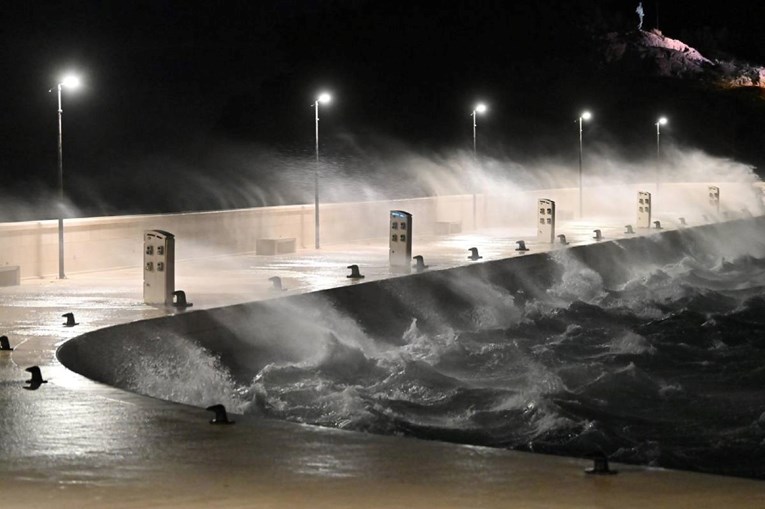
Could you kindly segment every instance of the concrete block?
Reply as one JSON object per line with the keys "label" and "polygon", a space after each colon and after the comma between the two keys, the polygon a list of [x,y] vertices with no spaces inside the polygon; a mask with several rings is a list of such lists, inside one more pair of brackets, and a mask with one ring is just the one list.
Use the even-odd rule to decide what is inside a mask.
{"label": "concrete block", "polygon": [[447,235],[462,232],[462,225],[461,221],[436,221],[434,230],[436,235]]}
{"label": "concrete block", "polygon": [[256,255],[271,255],[292,253],[296,252],[296,238],[261,238],[256,240]]}
{"label": "concrete block", "polygon": [[20,266],[13,266],[9,265],[0,267],[0,286],[16,286],[20,285]]}

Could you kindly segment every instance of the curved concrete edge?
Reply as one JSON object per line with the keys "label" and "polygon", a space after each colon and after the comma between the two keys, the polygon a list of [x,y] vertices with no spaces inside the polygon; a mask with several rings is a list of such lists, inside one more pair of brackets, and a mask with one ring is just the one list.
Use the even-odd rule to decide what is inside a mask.
{"label": "curved concrete edge", "polygon": [[[158,338],[171,336],[184,338],[220,356],[224,365],[231,368],[235,377],[246,383],[268,362],[299,360],[312,341],[317,343],[318,323],[323,315],[343,316],[371,339],[383,343],[398,344],[411,322],[400,317],[416,319],[420,331],[438,331],[446,320],[452,328],[471,327],[470,317],[465,308],[483,300],[490,302],[502,294],[525,299],[543,296],[561,277],[563,256],[596,272],[608,288],[626,281],[636,264],[655,264],[659,266],[677,262],[691,253],[703,253],[722,258],[765,253],[765,238],[761,234],[765,221],[763,217],[718,223],[578,246],[345,286],[314,292],[188,312],[130,323],[93,331],[62,344],[57,351],[58,359],[70,369],[93,380],[124,388],[124,381],[114,375],[125,376],[124,361],[141,352],[161,355],[166,347]],[[294,345],[293,336],[304,338],[302,345]]]}

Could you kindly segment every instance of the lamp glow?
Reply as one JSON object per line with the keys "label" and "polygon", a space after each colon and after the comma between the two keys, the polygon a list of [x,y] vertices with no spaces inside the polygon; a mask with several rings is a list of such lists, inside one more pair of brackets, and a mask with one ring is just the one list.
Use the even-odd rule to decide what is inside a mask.
{"label": "lamp glow", "polygon": [[321,93],[318,97],[318,102],[324,104],[329,103],[331,100],[331,95],[327,93]]}
{"label": "lamp glow", "polygon": [[659,118],[657,123],[660,125],[665,125],[668,123],[668,119],[666,117],[663,117]]}
{"label": "lamp glow", "polygon": [[71,89],[75,89],[79,87],[81,83],[80,78],[74,75],[68,75],[63,78],[61,85],[67,88]]}
{"label": "lamp glow", "polygon": [[478,113],[482,113],[486,112],[487,108],[486,104],[480,103],[476,105],[475,110]]}
{"label": "lamp glow", "polygon": [[584,111],[581,115],[581,119],[585,120],[589,120],[592,118],[592,114],[588,111]]}

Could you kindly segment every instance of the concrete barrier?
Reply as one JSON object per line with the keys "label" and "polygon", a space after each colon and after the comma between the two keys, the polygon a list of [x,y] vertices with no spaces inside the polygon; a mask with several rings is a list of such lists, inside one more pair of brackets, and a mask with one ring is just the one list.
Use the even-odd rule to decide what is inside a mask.
{"label": "concrete barrier", "polygon": [[[192,213],[65,219],[65,264],[67,274],[142,266],[142,235],[145,230],[159,229],[173,232],[177,239],[176,260],[256,252],[257,239],[278,238],[295,238],[297,250],[312,248],[314,237],[313,204]],[[443,224],[473,225],[472,194],[395,200],[349,203],[328,203],[322,205],[322,244],[326,246],[386,238],[388,230],[388,214],[390,210],[405,210],[413,214],[418,225],[417,234],[420,238],[443,233]],[[0,265],[18,265],[24,278],[53,276],[58,273],[57,221],[0,223]],[[533,227],[537,221],[535,214],[538,198],[555,200],[558,219],[573,217],[578,195],[575,188],[520,191],[512,196],[479,195],[478,224],[484,227]],[[708,183],[666,184],[662,192],[674,194],[671,203],[662,209],[661,202],[654,204],[655,217],[691,217],[690,210],[708,208]],[[632,217],[635,192],[643,183],[587,190],[589,194],[609,198],[587,207],[605,217]],[[757,215],[762,210],[762,190],[747,183],[718,184],[725,192],[724,196],[736,196],[738,201],[730,207],[736,211],[745,206]]]}

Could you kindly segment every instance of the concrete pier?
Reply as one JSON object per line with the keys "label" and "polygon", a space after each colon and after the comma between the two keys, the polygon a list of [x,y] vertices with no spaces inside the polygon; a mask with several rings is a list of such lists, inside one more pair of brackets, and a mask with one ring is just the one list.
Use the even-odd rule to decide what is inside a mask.
{"label": "concrete pier", "polygon": [[[600,477],[583,474],[590,461],[477,447],[356,433],[237,415],[235,426],[211,426],[206,411],[130,393],[88,380],[63,367],[55,358],[56,347],[73,337],[110,326],[171,314],[177,311],[143,305],[140,268],[73,274],[68,280],[27,279],[19,286],[0,288],[0,324],[16,350],[0,353],[0,487],[3,508],[56,507],[349,507],[498,507],[668,507],[765,507],[765,485],[758,481],[614,464],[620,475]],[[177,288],[185,290],[197,310],[356,284],[345,278],[346,264],[357,263],[371,281],[401,276],[389,270],[385,243],[354,244],[272,257],[248,255],[182,261],[177,265]],[[415,254],[423,254],[432,271],[468,265],[467,248],[479,245],[484,262],[517,256],[516,241],[524,237],[532,253],[561,247],[534,243],[532,232],[494,230],[432,239],[416,243]],[[606,240],[622,237],[623,224],[607,224],[570,223],[561,228],[573,247],[593,243],[592,230],[600,227]],[[38,364],[49,383],[34,391],[24,390],[25,367]],[[80,325],[69,329],[63,326],[65,312],[73,312]],[[286,292],[275,292],[268,277],[281,276]]]}

